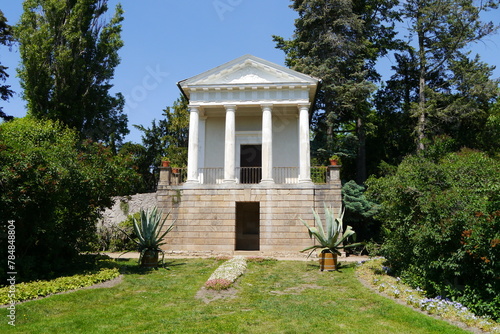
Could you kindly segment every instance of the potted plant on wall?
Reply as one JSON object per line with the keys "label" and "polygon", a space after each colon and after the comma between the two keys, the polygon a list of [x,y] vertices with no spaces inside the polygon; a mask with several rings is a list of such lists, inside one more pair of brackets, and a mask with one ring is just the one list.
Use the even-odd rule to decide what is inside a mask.
{"label": "potted plant on wall", "polygon": [[169,215],[168,213],[162,221],[162,211],[157,209],[157,207],[154,207],[150,210],[144,211],[141,207],[140,212],[140,218],[138,219],[134,217],[134,231],[137,237],[138,238],[132,239],[137,243],[140,254],[139,261],[140,265],[144,267],[158,267],[159,253],[163,254],[162,261],[163,262],[164,254],[160,247],[162,245],[166,243],[161,241],[172,229],[175,222],[174,222],[162,233],[162,229]]}
{"label": "potted plant on wall", "polygon": [[161,159],[162,167],[168,167],[170,166],[170,162],[167,157],[162,157]]}
{"label": "potted plant on wall", "polygon": [[330,165],[340,165],[341,162],[340,159],[339,155],[333,154],[335,155],[333,155],[329,158],[330,162]]}
{"label": "potted plant on wall", "polygon": [[351,226],[347,226],[345,231],[343,231],[343,221],[344,211],[341,206],[338,217],[335,217],[333,208],[328,208],[325,203],[324,207],[325,215],[325,225],[323,228],[323,223],[318,213],[313,208],[312,210],[315,220],[315,227],[312,227],[303,220],[299,218],[306,227],[308,228],[309,236],[314,237],[319,244],[308,247],[302,250],[301,252],[311,250],[310,256],[314,250],[320,249],[320,271],[332,271],[337,269],[337,259],[338,255],[341,255],[340,250],[359,246],[364,244],[363,242],[347,244],[351,237],[355,240],[356,235]]}

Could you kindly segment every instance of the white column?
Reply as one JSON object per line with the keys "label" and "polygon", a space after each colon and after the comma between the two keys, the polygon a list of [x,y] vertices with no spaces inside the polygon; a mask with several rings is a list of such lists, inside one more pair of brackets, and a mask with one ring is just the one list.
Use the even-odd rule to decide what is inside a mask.
{"label": "white column", "polygon": [[204,183],[204,173],[203,173],[205,166],[204,164],[205,160],[205,141],[206,125],[206,121],[207,117],[203,115],[205,114],[204,113],[202,109],[200,113],[199,124],[199,136],[198,159],[198,179],[200,183]]}
{"label": "white column", "polygon": [[199,106],[191,105],[189,106],[190,112],[189,130],[188,149],[188,165],[187,178],[186,183],[199,183],[198,172],[198,159],[199,137]]}
{"label": "white column", "polygon": [[310,152],[309,117],[309,111],[310,103],[298,104],[299,112],[299,183],[308,183],[312,182],[310,175]]}
{"label": "white column", "polygon": [[262,118],[262,178],[261,183],[274,183],[273,177],[272,175],[273,165],[272,161],[273,157],[272,152],[272,104],[262,104],[261,106],[263,111]]}
{"label": "white column", "polygon": [[235,117],[236,105],[225,105],[226,112],[225,129],[225,144],[224,167],[224,183],[236,183],[235,174]]}

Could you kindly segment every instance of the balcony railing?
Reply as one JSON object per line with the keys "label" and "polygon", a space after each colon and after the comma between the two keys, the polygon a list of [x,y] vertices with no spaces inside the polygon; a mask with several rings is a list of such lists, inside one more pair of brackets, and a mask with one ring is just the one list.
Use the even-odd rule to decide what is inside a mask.
{"label": "balcony railing", "polygon": [[[297,184],[299,180],[299,167],[275,167],[273,170],[273,179],[276,184]],[[255,184],[260,183],[262,176],[262,169],[259,167],[237,167],[235,175],[239,184]],[[199,168],[199,180],[201,184],[221,184],[224,179],[224,168]],[[328,167],[324,166],[310,167],[311,180],[316,184],[324,184],[328,183]],[[184,183],[187,179],[187,168],[172,168],[169,184],[176,185]]]}
{"label": "balcony railing", "polygon": [[316,184],[327,184],[329,181],[329,176],[328,167],[324,166],[315,166],[310,168],[311,180]]}
{"label": "balcony railing", "polygon": [[239,181],[239,183],[244,184],[255,184],[260,182],[262,178],[262,168],[260,167],[239,167],[237,168],[236,169],[236,175]]}
{"label": "balcony railing", "polygon": [[200,183],[205,184],[221,184],[224,178],[224,169],[222,168],[200,168],[199,171],[199,177]]}

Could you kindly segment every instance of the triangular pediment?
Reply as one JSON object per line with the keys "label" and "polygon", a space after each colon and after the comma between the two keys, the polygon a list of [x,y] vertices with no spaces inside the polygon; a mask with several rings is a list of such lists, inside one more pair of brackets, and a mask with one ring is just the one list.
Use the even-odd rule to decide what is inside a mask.
{"label": "triangular pediment", "polygon": [[231,85],[260,84],[283,84],[287,83],[294,84],[317,84],[318,80],[309,76],[275,64],[251,55],[246,55],[208,71],[188,79],[184,80],[179,83],[183,88],[210,85],[208,86]]}

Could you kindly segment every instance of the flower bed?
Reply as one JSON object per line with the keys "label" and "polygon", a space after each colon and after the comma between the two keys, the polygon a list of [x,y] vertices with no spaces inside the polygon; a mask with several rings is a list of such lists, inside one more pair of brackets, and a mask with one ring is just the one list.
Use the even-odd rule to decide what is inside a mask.
{"label": "flower bed", "polygon": [[204,286],[208,289],[219,290],[228,289],[236,280],[240,276],[245,272],[247,266],[246,259],[242,256],[237,256],[232,259],[225,262],[215,270],[206,282]]}
{"label": "flower bed", "polygon": [[9,286],[0,288],[0,305],[24,301],[46,296],[53,294],[86,287],[116,278],[120,275],[119,271],[116,267],[111,269],[102,269],[98,272],[93,274],[68,276],[69,277],[60,277],[50,281],[37,281],[26,283],[20,283],[15,285],[14,290]]}
{"label": "flower bed", "polygon": [[361,264],[357,271],[359,277],[375,289],[391,297],[396,298],[405,302],[409,305],[431,314],[439,316],[449,320],[462,322],[469,326],[493,333],[500,333],[500,325],[488,318],[476,316],[461,304],[441,297],[429,298],[425,296],[425,291],[418,288],[413,289],[404,284],[399,277],[394,277],[387,274],[389,268],[383,266],[384,259],[377,259],[367,261]]}

